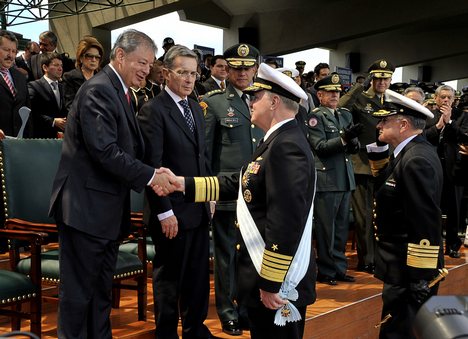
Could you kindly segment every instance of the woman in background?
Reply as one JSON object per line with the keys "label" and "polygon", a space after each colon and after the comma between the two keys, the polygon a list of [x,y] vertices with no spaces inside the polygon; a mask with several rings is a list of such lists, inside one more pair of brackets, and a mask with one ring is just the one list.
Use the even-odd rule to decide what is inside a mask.
{"label": "woman in background", "polygon": [[78,90],[85,81],[89,79],[100,70],[101,62],[103,54],[103,48],[100,42],[94,36],[85,36],[80,41],[77,47],[75,69],[63,74],[64,102],[67,113],[68,112]]}

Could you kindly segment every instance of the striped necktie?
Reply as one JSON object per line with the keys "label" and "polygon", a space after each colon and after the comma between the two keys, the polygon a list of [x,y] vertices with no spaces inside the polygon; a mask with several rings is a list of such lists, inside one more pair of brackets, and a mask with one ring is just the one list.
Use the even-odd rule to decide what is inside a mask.
{"label": "striped necktie", "polygon": [[223,91],[225,89],[225,85],[224,81],[221,81],[220,83],[220,87]]}
{"label": "striped necktie", "polygon": [[3,78],[10,90],[14,98],[16,95],[16,91],[14,86],[11,80],[10,81],[9,70],[5,68],[1,68],[3,69],[0,69],[0,73],[2,74]]}
{"label": "striped necktie", "polygon": [[195,125],[190,108],[187,100],[180,100],[179,103],[183,108],[184,114],[183,114],[187,124],[191,131],[193,133],[195,129]]}

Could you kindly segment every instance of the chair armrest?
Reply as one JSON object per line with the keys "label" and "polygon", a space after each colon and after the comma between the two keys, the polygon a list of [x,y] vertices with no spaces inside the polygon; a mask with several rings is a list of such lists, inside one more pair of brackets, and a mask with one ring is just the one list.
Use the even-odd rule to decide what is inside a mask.
{"label": "chair armrest", "polygon": [[30,222],[25,220],[12,218],[5,221],[5,228],[12,230],[23,230],[36,232],[53,233],[58,233],[58,230],[56,224],[46,224]]}
{"label": "chair armrest", "polygon": [[[31,247],[30,251],[31,255],[31,266],[30,270],[29,275],[33,284],[40,287],[41,281],[41,263],[40,261],[41,247],[43,240],[47,235],[46,233],[29,231],[19,230],[4,229],[0,229],[0,237],[4,237],[10,239],[22,240],[23,241],[28,241]],[[16,263],[13,263],[14,259],[11,257],[12,253],[10,250],[10,264],[13,271],[16,267]]]}

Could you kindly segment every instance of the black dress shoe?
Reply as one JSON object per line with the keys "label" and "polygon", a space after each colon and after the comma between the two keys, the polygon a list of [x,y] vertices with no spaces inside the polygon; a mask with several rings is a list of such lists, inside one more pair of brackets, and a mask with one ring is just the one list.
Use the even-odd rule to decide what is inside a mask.
{"label": "black dress shoe", "polygon": [[329,276],[319,276],[318,275],[317,280],[321,283],[327,284],[333,286],[337,285],[337,281],[333,278]]}
{"label": "black dress shoe", "polygon": [[229,320],[231,321],[224,322],[222,325],[222,331],[227,334],[230,335],[234,336],[238,336],[243,334],[243,332],[237,320]]}
{"label": "black dress shoe", "polygon": [[452,258],[459,258],[461,257],[461,253],[459,251],[455,250],[447,250],[445,254]]}
{"label": "black dress shoe", "polygon": [[336,280],[346,282],[354,282],[356,281],[354,277],[344,274],[337,274],[335,278]]}
{"label": "black dress shoe", "polygon": [[358,265],[357,270],[362,272],[366,272],[370,274],[374,274],[375,270],[375,265],[373,264],[369,264],[365,265],[363,264],[361,265],[362,264]]}

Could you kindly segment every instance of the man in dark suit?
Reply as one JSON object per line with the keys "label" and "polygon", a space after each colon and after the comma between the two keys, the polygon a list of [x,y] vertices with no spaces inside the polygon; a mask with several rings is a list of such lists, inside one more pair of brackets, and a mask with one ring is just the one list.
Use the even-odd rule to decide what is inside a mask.
{"label": "man in dark suit", "polygon": [[[351,204],[353,211],[356,236],[358,260],[358,270],[367,272],[373,274],[374,270],[374,260],[375,246],[374,233],[372,221],[373,189],[373,181],[365,147],[366,145],[376,141],[376,125],[378,120],[371,114],[382,109],[385,101],[385,91],[389,88],[395,68],[391,63],[383,59],[379,59],[370,65],[368,71],[370,75],[367,82],[363,85],[358,83],[348,92],[341,98],[338,106],[346,108],[350,110],[353,116],[354,123],[361,123],[363,127],[363,131],[358,138],[361,145],[359,152],[351,157],[352,159],[356,183],[356,190],[352,193]],[[367,91],[365,89],[371,80],[371,86]]]}
{"label": "man in dark suit", "polygon": [[461,215],[461,206],[464,188],[457,183],[455,179],[455,167],[459,159],[458,150],[460,127],[459,120],[461,120],[463,113],[460,109],[451,107],[455,98],[455,92],[453,88],[447,85],[443,85],[436,88],[435,95],[436,109],[432,111],[435,117],[429,120],[425,132],[428,141],[437,147],[437,152],[441,161],[444,175],[444,184],[442,196],[442,210],[447,217],[445,225],[445,254],[453,258],[460,258],[461,255],[459,251],[462,242],[458,235]]}
{"label": "man in dark suit", "polygon": [[[421,305],[433,295],[437,294],[438,284],[432,287],[428,285],[438,274],[438,269],[443,268],[443,250],[440,203],[442,191],[443,179],[442,168],[435,150],[422,134],[427,118],[432,118],[433,114],[426,108],[412,100],[387,89],[386,96],[387,102],[383,110],[372,114],[381,119],[377,126],[379,132],[378,141],[390,144],[394,150],[389,164],[381,168],[375,186],[375,225],[377,245],[375,276],[384,282],[382,295],[383,303],[380,338],[413,338],[412,325],[416,314]],[[385,146],[377,147],[375,143],[368,148],[382,154]],[[377,156],[369,152],[372,167],[377,164]]]}
{"label": "man in dark suit", "polygon": [[[242,166],[249,161],[258,143],[265,133],[258,128],[253,126],[250,120],[251,114],[246,102],[242,97],[242,91],[250,85],[256,72],[259,52],[255,47],[245,44],[237,44],[226,49],[223,57],[217,58],[213,67],[212,77],[218,74],[226,74],[225,68],[228,67],[229,85],[225,91],[218,90],[206,95],[202,105],[207,106],[205,115],[206,127],[205,133],[208,161],[213,175],[221,175],[234,172],[239,172]],[[217,202],[212,222],[214,246],[214,273],[216,306],[218,315],[224,332],[233,335],[241,335],[242,331],[239,321],[246,317],[246,310],[239,310],[235,302],[236,296],[236,289],[235,282],[237,278],[235,269],[236,255],[236,206],[235,201]],[[249,50],[245,53],[244,47]]]}
{"label": "man in dark suit", "polygon": [[141,162],[144,152],[144,142],[129,100],[128,87],[137,85],[149,73],[156,51],[155,43],[146,34],[133,30],[126,30],[118,37],[110,55],[111,63],[81,87],[69,113],[60,163],[53,186],[49,213],[56,218],[59,235],[60,282],[59,293],[58,334],[60,338],[112,338],[110,320],[112,283],[118,253],[119,239],[127,233],[130,226],[130,188],[140,192],[145,186],[163,185],[164,175],[156,173],[155,169]]}
{"label": "man in dark suit", "polygon": [[[311,248],[312,206],[315,188],[315,172],[313,156],[306,138],[301,131],[295,119],[299,100],[307,97],[304,91],[289,77],[265,64],[261,64],[254,84],[246,90],[255,94],[251,100],[252,122],[266,132],[264,140],[254,153],[249,164],[244,167],[240,177],[238,172],[231,176],[223,176],[203,178],[186,178],[185,185],[185,196],[188,201],[231,200],[237,198],[237,213],[243,242],[236,246],[239,252],[238,271],[239,304],[247,307],[252,339],[300,339],[303,335],[306,307],[315,301],[315,263],[314,252]],[[293,306],[301,316],[297,318],[291,316]],[[178,178],[182,187],[184,184],[184,178]]]}
{"label": "man in dark suit", "polygon": [[32,72],[32,70],[30,66],[31,56],[39,54],[40,50],[39,46],[36,42],[32,41],[29,41],[26,45],[25,50],[23,54],[15,58],[15,63],[19,71],[21,72],[27,77],[28,81],[30,81],[34,80],[34,76]]}
{"label": "man in dark suit", "polygon": [[361,129],[361,124],[353,124],[351,113],[346,109],[337,107],[341,90],[341,80],[336,72],[331,75],[321,79],[314,86],[321,106],[313,110],[308,119],[309,133],[309,141],[315,156],[317,175],[317,192],[314,207],[314,221],[316,238],[318,275],[317,281],[331,285],[336,285],[337,281],[354,282],[354,277],[346,274],[348,265],[345,252],[349,226],[349,210],[351,193],[355,188],[354,173],[350,155],[359,152],[359,142],[357,138]]}
{"label": "man in dark suit", "polygon": [[207,93],[211,91],[220,89],[222,90],[226,89],[226,81],[228,74],[227,69],[228,71],[228,66],[224,56],[222,55],[216,55],[211,58],[210,71],[210,76],[207,80],[202,83]]}
{"label": "man in dark suit", "polygon": [[[13,68],[17,47],[18,41],[12,32],[4,30],[0,30],[0,99],[1,103],[0,118],[0,138],[7,136],[11,136],[16,137],[22,126],[22,120],[19,114],[19,109],[24,106],[29,107],[30,104],[25,76],[18,71],[14,66]],[[23,136],[26,137],[32,137],[32,124],[29,118]]]}
{"label": "man in dark suit", "polygon": [[[57,52],[58,39],[55,33],[51,31],[44,31],[39,36],[39,45],[41,53],[52,52]],[[33,76],[32,80],[36,80],[42,77],[43,73],[41,62],[41,54],[36,54],[31,57],[30,63],[30,67],[32,71]],[[66,72],[73,70],[75,67],[74,62],[69,58],[68,53],[60,53],[63,64],[63,71]]]}
{"label": "man in dark suit", "polygon": [[[154,259],[153,286],[156,328],[156,338],[172,339],[178,338],[177,329],[180,316],[182,321],[183,338],[213,338],[210,332],[204,324],[208,310],[209,288],[209,209],[206,203],[185,203],[182,193],[175,193],[167,197],[159,198],[150,190],[146,190],[149,204],[145,210],[144,218],[149,228],[155,247],[156,254]],[[168,167],[178,175],[189,176],[207,175],[204,138],[205,128],[202,110],[198,102],[188,97],[193,90],[197,75],[197,55],[185,46],[175,45],[166,52],[164,60],[166,85],[162,93],[141,107],[138,118],[146,145],[145,162],[152,166],[161,166]]]}
{"label": "man in dark suit", "polygon": [[31,114],[33,119],[34,129],[34,138],[57,138],[57,133],[65,130],[67,112],[66,111],[63,104],[63,90],[62,85],[59,81],[63,72],[61,57],[58,53],[48,52],[41,55],[42,66],[44,72],[44,76],[38,80],[33,81],[28,83],[29,96],[31,101]]}

